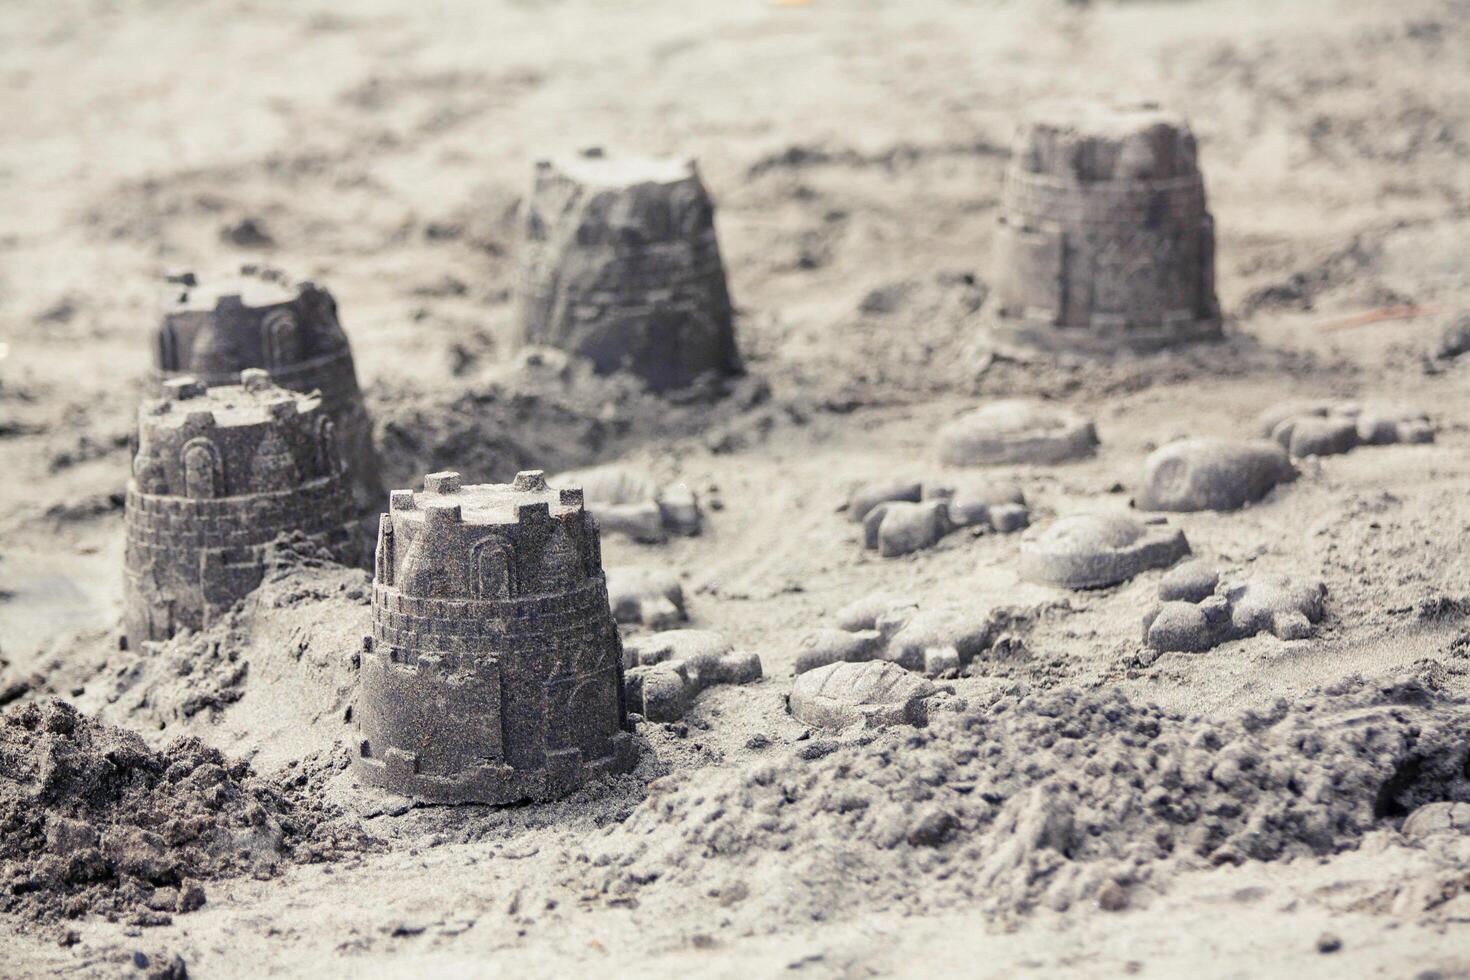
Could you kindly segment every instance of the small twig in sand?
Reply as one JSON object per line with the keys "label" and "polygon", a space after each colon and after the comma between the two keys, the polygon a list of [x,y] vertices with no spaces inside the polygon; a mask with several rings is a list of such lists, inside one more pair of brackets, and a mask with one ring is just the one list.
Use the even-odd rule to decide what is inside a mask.
{"label": "small twig in sand", "polygon": [[1409,305],[1379,308],[1334,321],[1318,324],[1316,329],[1323,332],[1333,332],[1384,321],[1392,320],[1411,319],[1433,315],[1441,311],[1438,307]]}

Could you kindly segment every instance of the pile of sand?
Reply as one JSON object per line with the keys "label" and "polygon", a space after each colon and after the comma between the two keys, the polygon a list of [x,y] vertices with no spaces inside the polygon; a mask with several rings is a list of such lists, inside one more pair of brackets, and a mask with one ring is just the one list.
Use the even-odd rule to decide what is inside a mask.
{"label": "pile of sand", "polygon": [[776,929],[790,917],[821,919],[865,905],[932,909],[973,904],[992,916],[1006,918],[1042,906],[1063,911],[1090,900],[1112,909],[1143,903],[1178,870],[1218,864],[1324,855],[1352,848],[1373,828],[1391,828],[1417,805],[1436,800],[1470,800],[1470,707],[1415,679],[1377,683],[1355,678],[1305,699],[1223,721],[1183,717],[1114,693],[1012,692],[988,704],[937,712],[927,729],[897,728],[844,743],[809,741],[788,754],[709,780],[706,774],[658,781],[645,805],[587,856],[607,871],[602,887],[616,895],[674,895],[695,885]]}
{"label": "pile of sand", "polygon": [[179,739],[162,750],[151,750],[137,734],[96,723],[62,701],[16,705],[0,717],[0,911],[43,921],[97,914],[132,917],[137,925],[163,924],[173,912],[190,912],[206,902],[202,881],[241,874],[272,875],[285,863],[321,861],[364,845],[355,834],[330,824],[330,814],[304,796],[254,777],[249,764],[232,761],[194,739]]}

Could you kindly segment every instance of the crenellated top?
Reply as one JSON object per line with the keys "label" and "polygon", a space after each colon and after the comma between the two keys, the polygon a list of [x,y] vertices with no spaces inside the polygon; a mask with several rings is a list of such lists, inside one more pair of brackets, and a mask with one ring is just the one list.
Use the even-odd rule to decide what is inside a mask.
{"label": "crenellated top", "polygon": [[542,471],[523,471],[509,484],[464,485],[456,472],[428,473],[422,491],[400,490],[391,492],[389,513],[381,515],[375,574],[377,583],[418,598],[452,600],[496,600],[570,592],[601,573],[600,539],[596,522],[584,509],[582,490],[550,488]]}
{"label": "crenellated top", "polygon": [[347,352],[348,343],[338,319],[336,302],[328,291],[310,282],[295,282],[279,271],[255,266],[242,266],[238,273],[204,280],[191,273],[170,276],[155,344],[156,367],[163,373],[188,372],[214,382],[250,367],[278,371]]}
{"label": "crenellated top", "polygon": [[[525,205],[524,217],[527,236],[532,242],[545,240],[555,227],[557,234],[571,234],[577,246],[605,248],[618,252],[662,244],[686,243],[714,234],[713,206],[693,159],[684,158],[613,157],[595,149],[575,155],[537,161],[534,187]],[[567,214],[576,215],[575,228],[564,224]]]}
{"label": "crenellated top", "polygon": [[1125,104],[1082,102],[1045,103],[1029,112],[1016,137],[1011,176],[1042,177],[1068,183],[1088,184],[1199,181],[1196,140],[1185,118],[1151,103]]}
{"label": "crenellated top", "polygon": [[132,469],[134,489],[144,494],[205,499],[238,497],[291,491],[318,481],[342,478],[343,464],[334,423],[322,409],[319,396],[299,394],[274,385],[264,370],[254,369],[240,372],[240,384],[207,388],[190,376],[164,381],[162,397],[145,401],[139,410]]}

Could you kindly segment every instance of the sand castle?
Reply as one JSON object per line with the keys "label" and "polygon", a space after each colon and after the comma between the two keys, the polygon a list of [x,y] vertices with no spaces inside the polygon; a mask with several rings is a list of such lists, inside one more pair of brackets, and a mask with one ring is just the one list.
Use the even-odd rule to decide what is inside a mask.
{"label": "sand castle", "polygon": [[1040,108],[1021,126],[1002,197],[994,279],[996,313],[991,322],[992,339],[1000,344],[1084,351],[1152,348],[1220,335],[1220,315],[1214,287],[1214,230],[1198,165],[1195,139],[1184,119],[1151,105],[1125,106],[1066,104]]}
{"label": "sand castle", "polygon": [[509,484],[463,486],[456,472],[429,474],[421,492],[395,490],[380,522],[373,591],[374,634],[365,640],[356,717],[360,737],[353,763],[363,781],[403,794],[437,801],[499,803],[560,796],[599,774],[631,768],[635,755],[623,701],[623,649],[609,608],[597,522],[584,510],[581,489],[552,489],[540,471],[526,471]]}
{"label": "sand castle", "polygon": [[338,318],[336,302],[327,290],[309,282],[297,283],[275,270],[245,265],[237,275],[202,282],[193,272],[170,277],[162,319],[155,335],[155,363],[161,379],[190,375],[208,387],[233,383],[243,369],[264,369],[276,384],[296,392],[320,392],[323,408],[334,421],[341,451],[348,468],[352,493],[360,513],[371,513],[379,507],[385,493],[372,440],[372,431],[356,376],[352,352]]}
{"label": "sand castle", "polygon": [[163,397],[146,401],[139,410],[132,473],[125,499],[126,547],[126,633],[131,644],[166,639],[182,628],[201,629],[253,589],[261,580],[265,547],[279,535],[298,531],[317,538],[345,563],[358,560],[353,509],[337,428],[318,398],[277,388],[262,369],[242,371],[238,385],[208,389],[190,377],[165,381]]}
{"label": "sand castle", "polygon": [[692,160],[611,158],[594,149],[572,157],[539,161],[524,215],[524,261],[519,287],[521,342],[558,347],[590,359],[600,373],[623,369],[637,374],[655,391],[682,388],[706,373],[729,374],[739,370],[731,304],[713,222],[713,206]]}

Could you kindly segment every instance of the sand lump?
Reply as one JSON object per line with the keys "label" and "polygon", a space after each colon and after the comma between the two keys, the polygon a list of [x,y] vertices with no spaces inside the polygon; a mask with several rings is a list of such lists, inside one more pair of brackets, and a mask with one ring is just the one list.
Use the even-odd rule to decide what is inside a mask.
{"label": "sand lump", "polygon": [[883,661],[930,676],[956,674],[997,646],[1011,626],[1031,614],[1017,607],[998,607],[981,603],[922,605],[914,598],[896,593],[878,592],[857,600],[837,612],[834,627],[818,627],[800,636],[794,672],[801,674],[836,663]]}
{"label": "sand lump", "polygon": [[633,468],[614,463],[582,470],[564,473],[548,481],[555,486],[582,487],[587,510],[597,518],[604,533],[620,533],[643,543],[661,543],[670,535],[698,535],[702,529],[703,515],[696,496],[684,483],[677,483],[662,487]]}
{"label": "sand lump", "polygon": [[1022,400],[1002,400],[967,412],[944,426],[938,434],[938,453],[943,463],[959,466],[1014,464],[1052,464],[1091,456],[1096,450],[1098,440],[1093,422],[1065,411]]}
{"label": "sand lump", "polygon": [[847,508],[850,519],[862,523],[864,548],[878,551],[881,557],[894,557],[929,548],[951,532],[966,527],[1010,534],[1029,525],[1029,509],[1020,487],[1009,481],[964,478],[957,480],[916,480],[904,478],[865,483],[852,493]]}
{"label": "sand lump", "polygon": [[1100,588],[1126,581],[1146,570],[1168,566],[1189,553],[1190,549],[1182,531],[1159,520],[1144,522],[1128,516],[1083,514],[1062,518],[1049,525],[1028,531],[1021,542],[1020,575],[1026,580],[1046,585],[1072,589]]}
{"label": "sand lump", "polygon": [[627,641],[624,646],[624,688],[629,709],[654,722],[672,722],[682,717],[701,692],[715,684],[750,684],[762,679],[762,664],[757,654],[737,651],[720,633],[706,630],[683,629],[666,631]]}
{"label": "sand lump", "polygon": [[859,723],[874,729],[896,724],[921,725],[927,718],[927,700],[939,690],[931,683],[887,661],[870,661],[862,663],[836,662],[799,675],[793,685],[789,701],[790,713],[799,720],[817,727],[839,729]]}
{"label": "sand lump", "polygon": [[1203,651],[1229,641],[1268,631],[1282,640],[1305,639],[1325,614],[1326,587],[1322,581],[1269,573],[1252,575],[1239,584],[1220,588],[1218,572],[1198,560],[1178,567],[1165,576],[1159,587],[1160,601],[1144,619],[1144,639],[1148,646],[1159,651]]}
{"label": "sand lump", "polygon": [[1279,445],[1265,440],[1240,441],[1209,438],[1193,438],[1170,443],[1154,451],[1146,460],[1144,477],[1137,494],[1136,505],[1143,510],[1186,512],[1210,510],[1230,512],[1261,499],[1278,484],[1295,479],[1296,471],[1286,453]]}
{"label": "sand lump", "polygon": [[1361,445],[1381,445],[1399,443],[1429,443],[1435,439],[1435,427],[1426,414],[1416,409],[1394,405],[1337,401],[1285,403],[1267,410],[1257,420],[1261,434],[1277,442],[1294,457],[1335,455],[1347,452]]}
{"label": "sand lump", "polygon": [[676,574],[661,568],[614,566],[606,569],[606,578],[610,604],[615,620],[620,623],[639,624],[658,629],[664,629],[688,619],[682,586]]}
{"label": "sand lump", "polygon": [[170,913],[192,911],[206,902],[201,881],[241,874],[272,875],[286,862],[323,860],[336,850],[321,811],[254,776],[248,763],[232,761],[193,738],[176,740],[161,751],[150,749],[137,734],[97,723],[64,702],[52,700],[14,706],[0,717],[0,910],[40,920],[96,914],[134,916],[137,924],[165,924]]}
{"label": "sand lump", "polygon": [[1121,692],[1015,691],[991,701],[932,713],[927,728],[896,727],[841,742],[806,742],[783,757],[771,756],[712,778],[671,777],[589,857],[606,870],[605,890],[617,895],[758,879],[742,911],[750,922],[829,917],[867,902],[918,910],[964,905],[1004,918],[1040,905],[1061,910],[1105,896],[1110,908],[1143,902],[1178,869],[1324,855],[1354,848],[1368,830],[1392,827],[1423,803],[1470,800],[1470,707],[1415,680],[1368,682],[1355,678],[1327,690],[1220,721],[1186,717],[1131,700]]}

